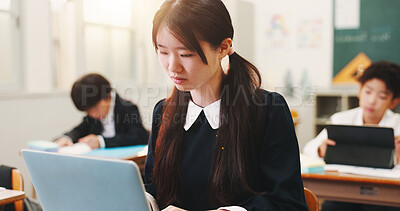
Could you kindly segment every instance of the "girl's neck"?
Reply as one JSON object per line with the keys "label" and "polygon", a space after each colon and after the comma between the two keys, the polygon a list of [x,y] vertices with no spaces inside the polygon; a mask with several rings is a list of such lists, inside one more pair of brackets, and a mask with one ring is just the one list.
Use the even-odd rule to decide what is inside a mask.
{"label": "girl's neck", "polygon": [[220,95],[221,91],[220,92],[222,82],[223,74],[221,70],[221,74],[217,74],[210,82],[197,89],[190,91],[192,99],[193,102],[198,105],[204,108],[205,107],[220,99]]}

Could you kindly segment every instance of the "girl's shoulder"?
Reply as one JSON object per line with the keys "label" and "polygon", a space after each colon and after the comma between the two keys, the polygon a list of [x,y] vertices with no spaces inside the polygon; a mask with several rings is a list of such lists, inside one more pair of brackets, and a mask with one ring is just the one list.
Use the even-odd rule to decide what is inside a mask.
{"label": "girl's shoulder", "polygon": [[166,99],[161,99],[163,100],[158,101],[154,107],[153,112],[153,118],[152,122],[153,126],[160,124],[161,122],[162,115],[163,111],[163,107],[165,100]]}
{"label": "girl's shoulder", "polygon": [[263,89],[259,91],[262,91],[262,105],[267,106],[287,106],[287,105],[286,101],[282,95],[276,92],[272,92]]}
{"label": "girl's shoulder", "polygon": [[158,101],[154,107],[153,112],[156,113],[162,113],[163,106],[165,102],[165,98],[163,99],[159,101]]}

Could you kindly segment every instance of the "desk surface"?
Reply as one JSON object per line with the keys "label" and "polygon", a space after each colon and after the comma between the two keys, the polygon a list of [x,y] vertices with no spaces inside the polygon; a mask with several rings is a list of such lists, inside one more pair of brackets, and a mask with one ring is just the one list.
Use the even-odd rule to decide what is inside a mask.
{"label": "desk surface", "polygon": [[374,177],[337,173],[339,172],[326,172],[324,173],[312,173],[302,174],[304,186],[311,190],[321,199],[339,201],[359,203],[382,205],[391,206],[396,206],[400,207],[400,179],[393,179]]}
{"label": "desk surface", "polygon": [[85,154],[85,155],[101,157],[114,158],[130,160],[132,158],[144,155],[148,154],[147,153],[147,145],[136,145],[134,146],[119,147],[111,148],[96,149],[86,153]]}
{"label": "desk surface", "polygon": [[11,190],[5,189],[7,190],[0,190],[0,205],[3,205],[11,203],[15,201],[17,201],[25,198],[25,193],[23,191],[19,191]]}
{"label": "desk surface", "polygon": [[350,182],[365,182],[377,184],[397,185],[400,186],[400,179],[396,179],[386,178],[367,176],[348,174],[341,173],[335,172],[325,172],[323,173],[310,173],[302,174],[302,178],[304,179],[327,180],[339,181]]}
{"label": "desk surface", "polygon": [[147,145],[135,145],[137,146],[117,147],[113,148],[97,149],[85,154],[85,155],[101,157],[115,158],[127,160],[131,160],[135,162],[138,165],[142,175],[144,175],[144,170],[147,152]]}

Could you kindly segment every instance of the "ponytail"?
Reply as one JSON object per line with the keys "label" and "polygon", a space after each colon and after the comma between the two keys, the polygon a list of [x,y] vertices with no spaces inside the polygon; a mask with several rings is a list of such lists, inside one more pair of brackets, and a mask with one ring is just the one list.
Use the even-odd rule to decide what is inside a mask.
{"label": "ponytail", "polygon": [[[261,100],[262,96],[260,75],[256,67],[233,51],[230,55],[230,68],[227,74],[222,80],[221,89],[220,126],[213,155],[209,179],[209,188],[210,202],[217,205],[228,205],[245,194],[257,194],[250,187],[249,161],[252,155],[250,153],[254,141],[253,130],[257,129],[260,107],[256,106]],[[160,27],[167,27],[178,41],[188,49],[198,53],[204,64],[207,64],[207,59],[201,47],[199,40],[207,42],[216,49],[220,46],[222,41],[227,38],[233,38],[234,31],[229,13],[221,0],[165,0],[155,15],[153,21],[153,29],[152,33],[154,48],[158,48],[157,38]],[[165,101],[163,114],[160,128],[156,142],[154,159],[153,182],[157,188],[156,198],[161,208],[174,202],[178,202],[182,191],[181,164],[183,145],[185,116],[191,93],[178,91],[176,87],[171,96]]]}
{"label": "ponytail", "polygon": [[220,116],[220,127],[218,131],[218,138],[215,149],[213,162],[210,175],[210,193],[213,193],[214,203],[227,205],[239,198],[245,194],[258,194],[250,188],[249,183],[250,173],[248,168],[251,156],[249,152],[253,144],[254,139],[252,131],[257,125],[260,110],[254,105],[261,101],[261,77],[259,72],[255,66],[235,52],[229,56],[230,62],[230,66],[227,74],[223,80],[222,85]]}

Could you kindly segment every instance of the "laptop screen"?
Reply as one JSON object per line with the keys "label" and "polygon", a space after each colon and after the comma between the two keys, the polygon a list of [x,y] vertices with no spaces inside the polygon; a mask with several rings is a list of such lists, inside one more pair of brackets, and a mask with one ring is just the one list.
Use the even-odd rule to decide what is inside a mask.
{"label": "laptop screen", "polygon": [[146,199],[142,180],[137,165],[132,161],[127,161],[112,159],[93,158],[85,156],[69,155],[62,154],[28,150],[23,150],[22,155],[32,180],[34,186],[44,210],[123,210],[150,210]]}

